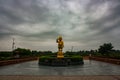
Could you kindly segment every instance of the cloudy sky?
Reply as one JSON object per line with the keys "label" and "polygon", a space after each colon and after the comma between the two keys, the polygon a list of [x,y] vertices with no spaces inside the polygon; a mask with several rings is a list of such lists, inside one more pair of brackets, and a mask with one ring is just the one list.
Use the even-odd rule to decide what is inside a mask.
{"label": "cloudy sky", "polygon": [[115,49],[120,49],[120,0],[0,0],[0,51],[11,50],[12,50],[12,40],[14,37],[15,41],[15,46],[18,47],[25,48],[33,50],[42,50],[42,51],[46,50],[57,51],[57,46],[56,39],[60,34],[61,36],[62,34],[65,45],[64,51],[69,50],[71,50],[71,47],[74,46],[74,51],[83,50],[98,49],[98,47],[104,43],[106,43],[111,42],[113,45]]}

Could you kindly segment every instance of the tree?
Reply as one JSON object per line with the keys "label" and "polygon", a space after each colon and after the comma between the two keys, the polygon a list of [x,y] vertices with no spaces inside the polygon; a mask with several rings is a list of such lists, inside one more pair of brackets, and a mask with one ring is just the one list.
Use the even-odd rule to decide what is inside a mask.
{"label": "tree", "polygon": [[16,54],[16,53],[20,55],[21,56],[29,56],[33,53],[29,50],[31,49],[20,48],[18,48],[14,50],[14,54]]}
{"label": "tree", "polygon": [[98,50],[100,54],[101,53],[103,55],[107,55],[112,51],[113,47],[111,43],[104,43],[104,44],[100,46]]}

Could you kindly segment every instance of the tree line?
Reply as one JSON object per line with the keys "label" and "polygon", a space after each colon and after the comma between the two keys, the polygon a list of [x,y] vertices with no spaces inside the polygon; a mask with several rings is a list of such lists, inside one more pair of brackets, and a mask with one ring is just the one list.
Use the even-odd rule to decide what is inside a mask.
{"label": "tree line", "polygon": [[[87,51],[87,50],[74,51],[70,52],[72,51],[66,51],[64,55],[67,56],[65,55],[70,55],[68,56],[72,55],[76,55],[87,56],[91,54],[92,56],[107,57],[120,59],[120,50],[115,50],[113,45],[110,43],[104,43],[102,46],[101,44],[97,50],[91,50]],[[14,50],[12,51],[14,52],[10,52],[4,51],[0,52],[0,60],[9,59],[19,58],[26,57],[31,57],[35,56],[48,55],[56,56],[57,54],[57,52],[54,52],[54,53],[51,51],[35,51],[37,50],[32,51],[29,49],[22,48],[18,48]]]}

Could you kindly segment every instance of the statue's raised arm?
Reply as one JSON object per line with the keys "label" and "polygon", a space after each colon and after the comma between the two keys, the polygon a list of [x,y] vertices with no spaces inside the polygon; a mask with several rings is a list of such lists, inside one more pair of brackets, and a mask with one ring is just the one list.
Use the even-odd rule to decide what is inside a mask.
{"label": "statue's raised arm", "polygon": [[63,47],[64,47],[64,43],[62,39],[62,36],[59,36],[56,40],[56,41],[58,44],[58,51],[62,51]]}

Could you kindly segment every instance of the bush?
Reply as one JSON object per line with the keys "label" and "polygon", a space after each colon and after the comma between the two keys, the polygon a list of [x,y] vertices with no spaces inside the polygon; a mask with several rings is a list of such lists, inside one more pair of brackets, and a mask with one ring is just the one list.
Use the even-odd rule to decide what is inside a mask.
{"label": "bush", "polygon": [[8,57],[12,56],[12,52],[0,52],[0,57]]}
{"label": "bush", "polygon": [[108,55],[110,56],[108,57],[116,59],[120,59],[120,53],[112,53]]}
{"label": "bush", "polygon": [[41,56],[39,60],[43,62],[46,60],[48,60],[53,58],[55,57],[47,56]]}
{"label": "bush", "polygon": [[82,56],[74,55],[70,57],[72,61],[82,61],[83,59],[83,57]]}
{"label": "bush", "polygon": [[10,60],[14,58],[11,57],[0,57],[0,60]]}

